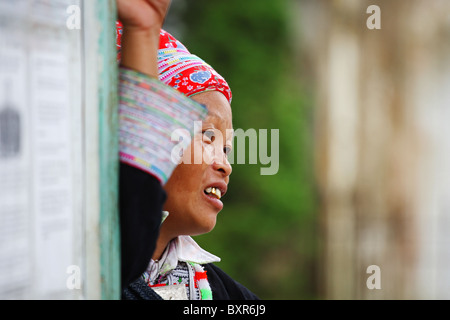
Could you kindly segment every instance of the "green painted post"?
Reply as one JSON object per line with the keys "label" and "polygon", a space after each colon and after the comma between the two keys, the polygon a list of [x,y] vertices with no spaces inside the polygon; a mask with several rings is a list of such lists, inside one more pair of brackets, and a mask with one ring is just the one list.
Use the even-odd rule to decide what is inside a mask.
{"label": "green painted post", "polygon": [[101,27],[99,41],[99,54],[102,58],[101,74],[99,84],[99,153],[100,161],[99,165],[100,175],[100,241],[101,299],[120,299],[120,244],[118,198],[118,106],[117,87],[118,69],[116,59],[115,22],[117,17],[116,2],[111,0],[97,2],[97,16]]}

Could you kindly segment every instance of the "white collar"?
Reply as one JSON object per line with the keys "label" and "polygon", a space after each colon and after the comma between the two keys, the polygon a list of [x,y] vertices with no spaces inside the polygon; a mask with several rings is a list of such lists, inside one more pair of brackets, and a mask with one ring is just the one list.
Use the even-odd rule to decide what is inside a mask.
{"label": "white collar", "polygon": [[218,262],[222,259],[206,251],[199,246],[190,236],[182,235],[170,241],[161,258],[156,261],[152,259],[147,268],[145,276],[149,277],[151,281],[155,280],[158,275],[163,275],[177,267],[179,261],[201,264],[216,262]]}

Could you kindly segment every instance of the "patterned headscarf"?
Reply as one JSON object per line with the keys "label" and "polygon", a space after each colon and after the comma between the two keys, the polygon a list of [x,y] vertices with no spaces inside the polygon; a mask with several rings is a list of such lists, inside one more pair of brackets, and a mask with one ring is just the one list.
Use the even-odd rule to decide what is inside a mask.
{"label": "patterned headscarf", "polygon": [[[161,28],[160,37],[160,41],[158,53],[158,63],[159,79],[166,84],[178,90],[187,96],[191,96],[201,92],[210,91],[218,91],[224,94],[229,103],[231,103],[232,97],[231,89],[223,77],[219,74],[208,64],[197,56],[190,53],[184,45],[169,33]],[[117,60],[120,61],[121,55],[121,40],[123,27],[120,22],[116,22],[117,38]]]}

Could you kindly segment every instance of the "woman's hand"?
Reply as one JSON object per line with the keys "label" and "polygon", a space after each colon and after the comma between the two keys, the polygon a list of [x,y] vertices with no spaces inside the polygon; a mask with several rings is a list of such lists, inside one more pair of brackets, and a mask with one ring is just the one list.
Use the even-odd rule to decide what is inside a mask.
{"label": "woman's hand", "polygon": [[123,26],[122,44],[121,53],[121,65],[128,68],[144,73],[152,77],[158,78],[157,55],[157,51],[159,47],[159,34],[169,7],[171,2],[170,0],[117,0],[118,17]]}
{"label": "woman's hand", "polygon": [[159,30],[162,26],[171,1],[169,0],[117,0],[117,6],[119,19],[126,28],[130,29],[143,31],[144,30],[150,30],[155,28]]}

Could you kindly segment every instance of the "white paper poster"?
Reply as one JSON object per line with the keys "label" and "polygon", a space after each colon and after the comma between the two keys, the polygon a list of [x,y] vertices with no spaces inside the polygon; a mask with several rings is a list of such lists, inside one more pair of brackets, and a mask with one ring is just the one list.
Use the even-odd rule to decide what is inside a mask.
{"label": "white paper poster", "polygon": [[73,116],[81,113],[81,97],[73,98],[74,93],[81,92],[80,77],[72,73],[81,63],[82,56],[74,50],[74,33],[66,28],[67,7],[77,2],[64,0],[24,0],[18,1],[0,0],[0,37],[2,45],[0,49],[0,299],[58,299],[77,298],[82,294],[72,287],[68,289],[68,267],[75,265],[81,267],[82,238],[79,233],[81,219],[81,184],[79,176],[82,170],[81,145],[81,117]]}

